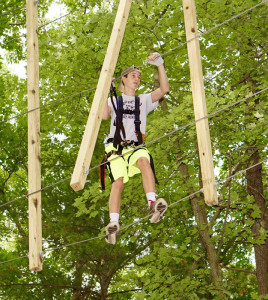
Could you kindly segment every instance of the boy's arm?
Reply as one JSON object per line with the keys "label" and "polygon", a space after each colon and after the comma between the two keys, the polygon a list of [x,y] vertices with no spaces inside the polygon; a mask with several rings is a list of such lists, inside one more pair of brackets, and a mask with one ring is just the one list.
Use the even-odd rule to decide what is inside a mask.
{"label": "boy's arm", "polygon": [[108,100],[107,99],[105,106],[102,118],[102,120],[107,120],[109,117],[111,113],[111,109],[108,104]]}
{"label": "boy's arm", "polygon": [[161,54],[155,53],[149,56],[149,58],[148,63],[158,66],[159,79],[160,87],[156,89],[156,90],[152,92],[152,102],[155,102],[162,98],[169,90],[169,85],[167,76],[165,70],[164,65],[164,61],[160,55]]}

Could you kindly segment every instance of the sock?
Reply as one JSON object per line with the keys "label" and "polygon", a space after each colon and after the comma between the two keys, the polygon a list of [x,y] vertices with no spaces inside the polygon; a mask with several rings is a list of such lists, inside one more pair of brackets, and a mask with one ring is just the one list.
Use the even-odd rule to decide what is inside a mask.
{"label": "sock", "polygon": [[146,195],[148,202],[149,208],[156,200],[156,193],[154,192],[150,192],[146,194]]}
{"label": "sock", "polygon": [[110,222],[116,221],[117,223],[119,220],[119,213],[110,213]]}

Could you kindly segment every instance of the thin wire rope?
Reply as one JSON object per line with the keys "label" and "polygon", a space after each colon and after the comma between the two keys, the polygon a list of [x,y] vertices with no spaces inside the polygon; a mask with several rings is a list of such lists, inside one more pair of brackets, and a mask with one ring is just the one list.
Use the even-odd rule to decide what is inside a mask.
{"label": "thin wire rope", "polygon": [[[43,257],[46,253],[58,250],[72,246],[77,245],[91,241],[98,239],[100,239],[106,237],[106,234],[98,236],[92,238],[79,241],[68,244],[53,248],[47,249],[46,249],[39,254]],[[229,176],[223,180],[218,183],[222,183],[236,176],[240,175],[240,174],[249,170],[267,161],[268,159],[266,159],[253,165],[236,173],[236,174]],[[168,205],[169,208],[185,200],[194,196],[199,193],[203,193],[203,189],[201,187],[201,189],[186,196]],[[137,220],[125,226],[120,229],[120,232],[138,223],[140,223],[144,220],[150,217],[153,214],[149,214],[144,217]],[[3,264],[17,260],[28,257],[28,255],[26,255],[17,258],[1,262],[0,263],[1,264]]]}
{"label": "thin wire rope", "polygon": [[[208,33],[217,28],[233,20],[242,15],[267,2],[267,0],[266,0],[240,13],[221,23],[204,32],[199,34],[195,37],[177,46],[162,54],[162,56],[163,56],[175,50],[176,49],[181,47],[191,41],[203,35]],[[58,18],[54,20],[40,26],[39,28],[41,28],[62,18],[70,14],[87,7],[89,5],[85,6],[84,6],[76,10]],[[20,38],[25,36],[27,34],[23,34],[18,37],[11,40],[10,40],[4,44],[2,44],[2,46],[12,41]],[[93,3],[97,2],[101,0],[97,0],[91,3],[89,4],[95,4]]]}
{"label": "thin wire rope", "polygon": [[163,56],[171,52],[180,47],[181,47],[195,39],[196,39],[218,28],[231,21],[248,12],[263,4],[267,2],[268,0],[266,0],[259,3],[252,7],[230,18],[215,26],[209,29],[208,30],[198,34],[197,36],[175,47],[162,54],[162,56]]}
{"label": "thin wire rope", "polygon": [[232,107],[242,102],[243,102],[252,97],[254,97],[259,94],[267,90],[268,88],[266,88],[262,90],[244,98],[235,102],[220,109],[201,118],[197,120],[191,122],[172,131],[162,136],[151,141],[145,144],[148,145],[161,139],[174,133],[175,133],[180,130],[184,129],[189,126],[195,124],[200,121],[204,119],[209,118],[220,112]]}
{"label": "thin wire rope", "polygon": [[1,262],[0,263],[0,264],[4,264],[10,262],[11,262],[24,258],[28,258],[28,255],[25,255],[23,256],[9,260]]}
{"label": "thin wire rope", "polygon": [[[198,35],[171,49],[160,55],[163,56],[164,56],[179,48],[180,48],[190,42],[206,34],[207,34],[216,29],[231,21],[240,16],[250,11],[263,4],[267,2],[268,0],[266,0],[262,2],[240,13],[230,18],[215,26],[209,29],[208,30],[198,34]],[[139,68],[149,63],[147,62],[146,62],[141,65],[137,67]],[[120,78],[121,77],[117,77],[116,80]]]}
{"label": "thin wire rope", "polygon": [[97,0],[92,2],[91,2],[73,11],[71,11],[71,12],[61,16],[53,20],[39,26],[38,28],[42,28],[61,19],[70,15],[77,12],[78,11],[82,9],[84,9],[95,3],[99,2],[101,0]]}
{"label": "thin wire rope", "polygon": [[17,8],[13,10],[7,12],[0,15],[0,17],[11,14],[16,11],[19,10],[21,10],[25,8],[26,6],[25,4],[24,6]]}
{"label": "thin wire rope", "polygon": [[[142,145],[136,147],[129,151],[114,158],[109,160],[109,163],[110,162],[121,157],[130,153],[142,147],[146,146],[155,142],[161,139],[171,135],[175,133],[180,130],[184,129],[189,126],[194,124],[202,120],[210,117],[220,112],[238,104],[252,97],[254,97],[262,92],[266,91],[268,88],[262,90],[235,102],[220,109],[197,120],[191,122],[174,130],[159,137],[153,140]],[[5,206],[10,204],[14,202],[27,197],[36,193],[40,192],[44,190],[71,179],[71,175],[67,178],[62,180],[55,183],[42,188],[29,194],[20,197],[0,205],[0,209]],[[89,172],[104,165],[108,163],[108,162],[104,162],[89,169],[85,171],[85,174],[89,174]]]}
{"label": "thin wire rope", "polygon": [[[195,37],[173,48],[168,51],[163,53],[162,56],[163,56],[181,47],[195,39],[199,38],[199,37],[208,33],[238,17],[247,12],[251,10],[252,10],[258,6],[267,2],[268,0],[266,0],[244,11],[221,23],[202,33],[201,33]],[[52,102],[47,104],[43,106],[40,106],[34,109],[17,115],[8,119],[1,121],[0,124],[16,118],[20,116],[24,115],[33,111],[39,109],[43,108],[44,106],[48,106],[53,104],[70,98],[88,91],[88,89],[79,93],[74,94]],[[149,63],[147,62],[146,62],[139,66],[138,65],[139,68]],[[114,81],[115,81],[122,77],[120,75],[113,80]],[[96,89],[96,86],[92,88],[90,90]]]}
{"label": "thin wire rope", "polygon": [[[38,28],[42,28],[46,26],[63,18],[80,10],[88,7],[92,4],[93,4],[100,1],[101,0],[97,0],[80,7],[80,8],[73,11],[57,18],[53,20],[39,26],[38,27]],[[22,37],[24,37],[27,35],[25,34],[27,33],[23,34],[17,37],[12,39],[1,45],[1,47],[2,47],[7,44]]]}
{"label": "thin wire rope", "polygon": [[40,106],[35,108],[28,111],[26,111],[17,115],[1,121],[0,124],[4,123],[11,120],[27,114],[34,111],[51,105],[68,99],[82,94],[90,91],[96,89],[96,87],[94,87],[77,93],[72,95],[68,96],[65,97],[51,102]]}
{"label": "thin wire rope", "polygon": [[268,161],[268,159],[266,159],[262,161],[255,164],[254,165],[247,168],[236,173],[221,181],[218,181],[219,184],[224,182],[230,179],[243,173],[244,172],[256,167],[257,166],[262,164],[267,161]]}
{"label": "thin wire rope", "polygon": [[[58,247],[53,248],[49,249],[45,249],[43,252],[44,254],[48,252],[50,252],[64,248],[75,245],[98,239],[106,237],[106,234],[98,236],[89,239],[83,240],[69,244]],[[150,217],[153,214],[149,214],[125,226],[120,228],[120,232],[136,224],[141,222],[146,219]],[[186,196],[187,197],[182,198],[177,201],[172,203],[173,204],[168,205],[168,207],[171,207],[177,204],[182,201],[194,196],[202,191],[202,189],[200,189],[200,190],[191,194]]]}
{"label": "thin wire rope", "polygon": [[9,40],[3,44],[0,45],[0,47],[2,47],[6,45],[15,40],[17,40],[21,38],[26,36],[26,34],[21,34],[21,35],[17,37],[10,40]]}
{"label": "thin wire rope", "polygon": [[71,179],[71,176],[69,177],[57,182],[42,188],[38,190],[22,196],[20,197],[5,203],[1,205],[0,204],[0,208],[1,208],[12,203],[24,198],[26,198],[32,195],[40,192],[45,190],[49,188],[57,185]]}

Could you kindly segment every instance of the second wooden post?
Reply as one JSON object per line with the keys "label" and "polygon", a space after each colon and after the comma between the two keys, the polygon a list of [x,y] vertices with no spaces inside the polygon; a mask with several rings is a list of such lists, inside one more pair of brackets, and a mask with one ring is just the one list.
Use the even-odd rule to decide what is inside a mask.
{"label": "second wooden post", "polygon": [[84,133],[77,159],[70,184],[74,191],[78,191],[84,188],[87,176],[86,172],[90,165],[99,130],[105,105],[107,99],[119,53],[121,46],[128,17],[132,1],[133,0],[120,0],[117,13],[111,35],[106,54],[93,101],[87,124]]}
{"label": "second wooden post", "polygon": [[[195,4],[194,0],[183,0],[183,5],[184,17],[186,32],[186,38],[189,42],[187,44],[191,79],[193,102],[194,104],[195,120],[199,120],[207,115],[207,111],[204,86],[200,50],[197,27]],[[206,204],[211,206],[218,204],[217,191],[215,180],[213,161],[212,154],[211,143],[208,119],[204,118],[196,123],[196,127],[198,144],[200,161],[204,195]]]}

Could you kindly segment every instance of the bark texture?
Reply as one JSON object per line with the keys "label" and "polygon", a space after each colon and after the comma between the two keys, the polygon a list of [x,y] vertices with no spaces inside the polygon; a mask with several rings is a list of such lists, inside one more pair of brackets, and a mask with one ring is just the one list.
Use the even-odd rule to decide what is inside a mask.
{"label": "bark texture", "polygon": [[[261,230],[268,230],[268,217],[267,198],[265,198],[264,193],[262,177],[262,163],[250,169],[246,173],[247,185],[247,189],[248,193],[254,197],[254,201],[256,205],[260,208],[261,212],[261,218],[256,218],[252,229],[256,240],[259,238]],[[257,276],[258,286],[259,295],[268,295],[268,238],[266,238],[265,243],[261,245],[255,244],[254,246],[256,265],[256,272]],[[247,167],[249,167],[256,164],[260,161],[259,152],[256,150],[250,157],[247,162]]]}

